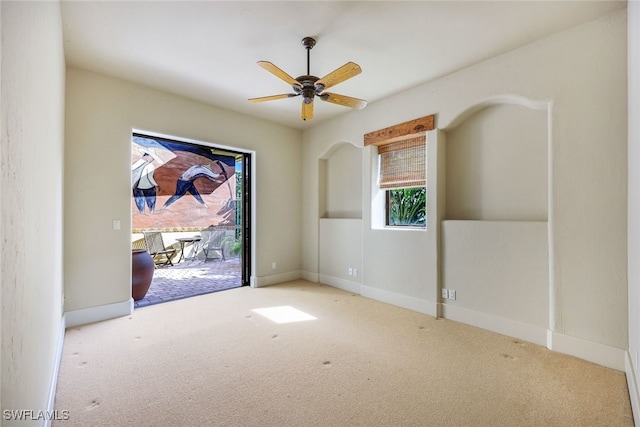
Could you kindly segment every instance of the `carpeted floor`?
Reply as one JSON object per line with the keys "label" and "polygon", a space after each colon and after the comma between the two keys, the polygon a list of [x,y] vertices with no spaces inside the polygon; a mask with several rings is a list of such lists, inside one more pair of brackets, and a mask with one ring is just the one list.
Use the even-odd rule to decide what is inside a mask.
{"label": "carpeted floor", "polygon": [[633,426],[633,421],[624,374],[534,345],[448,320],[437,319],[321,285],[298,281],[257,289],[244,287],[135,310],[134,315],[67,330],[54,409],[69,411],[70,420],[54,422],[54,426],[466,426]]}

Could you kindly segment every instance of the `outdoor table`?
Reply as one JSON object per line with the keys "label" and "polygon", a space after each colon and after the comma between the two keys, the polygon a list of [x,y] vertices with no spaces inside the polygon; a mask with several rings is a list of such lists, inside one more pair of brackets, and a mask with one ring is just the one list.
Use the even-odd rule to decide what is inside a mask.
{"label": "outdoor table", "polygon": [[[201,240],[201,236],[191,236],[193,237],[189,237],[177,238],[176,241],[180,244],[180,248],[181,252],[180,257],[178,261],[178,264],[183,258],[186,262],[187,258],[187,257],[184,256],[184,251],[186,244],[190,243],[193,245]],[[196,252],[193,248],[192,250],[192,254],[191,259],[195,258]]]}

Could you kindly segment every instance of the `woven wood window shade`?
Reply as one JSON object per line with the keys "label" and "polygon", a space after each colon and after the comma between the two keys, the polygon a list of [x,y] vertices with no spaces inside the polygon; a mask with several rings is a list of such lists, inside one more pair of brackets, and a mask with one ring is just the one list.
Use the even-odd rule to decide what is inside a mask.
{"label": "woven wood window shade", "polygon": [[387,144],[378,146],[379,160],[379,173],[378,184],[381,189],[416,187],[426,186],[426,134],[421,134]]}

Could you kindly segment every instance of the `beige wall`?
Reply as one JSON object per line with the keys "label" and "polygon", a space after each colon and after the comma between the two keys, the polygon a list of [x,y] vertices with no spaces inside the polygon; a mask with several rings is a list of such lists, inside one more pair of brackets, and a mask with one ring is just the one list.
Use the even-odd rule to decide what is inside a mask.
{"label": "beige wall", "polygon": [[[51,401],[50,391],[55,380],[56,358],[61,342],[63,275],[62,269],[63,221],[64,79],[65,73],[59,3],[11,2],[2,1],[0,5],[1,16],[2,60],[0,172],[2,198],[0,214],[1,220],[0,238],[2,242],[1,270],[1,410],[46,410]],[[41,421],[3,421],[2,425],[42,425]]]}
{"label": "beige wall", "polygon": [[[67,72],[65,195],[65,224],[66,312],[127,301],[130,297],[130,219],[131,215],[130,172],[130,139],[132,128],[213,143],[255,152],[257,175],[254,179],[254,190],[256,194],[256,278],[267,282],[278,280],[279,275],[299,276],[301,264],[300,250],[301,202],[300,131],[252,118],[131,83],[87,71],[70,68]],[[121,219],[122,230],[112,230],[113,219]],[[278,269],[271,269],[271,262],[276,262]]]}
{"label": "beige wall", "polygon": [[[626,133],[627,108],[626,61],[626,14],[623,10],[450,75],[371,104],[366,108],[317,125],[304,133],[303,164],[305,191],[303,201],[303,265],[305,278],[317,277],[318,267],[318,187],[318,159],[336,143],[349,142],[362,146],[365,133],[430,114],[436,114],[437,127],[448,130],[459,124],[458,118],[481,105],[500,104],[502,100],[520,99],[538,105],[548,104],[550,149],[546,155],[549,162],[550,280],[554,294],[533,309],[550,310],[550,331],[587,343],[592,342],[620,349],[627,348],[626,225],[627,194]],[[425,232],[371,230],[371,149],[363,149],[363,287],[432,304],[438,301],[438,263],[433,261],[440,253],[429,250],[436,226]],[[476,309],[499,318],[500,306],[510,302],[503,298]],[[544,219],[542,211],[530,219]],[[481,248],[483,241],[471,243]]]}

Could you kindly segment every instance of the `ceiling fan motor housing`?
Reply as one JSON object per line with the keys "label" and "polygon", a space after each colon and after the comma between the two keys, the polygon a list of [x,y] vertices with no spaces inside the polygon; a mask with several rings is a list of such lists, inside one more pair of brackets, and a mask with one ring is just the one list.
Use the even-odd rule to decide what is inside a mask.
{"label": "ceiling fan motor housing", "polygon": [[320,84],[316,85],[315,83],[320,79],[318,77],[309,75],[306,75],[295,78],[303,86],[291,85],[296,93],[301,93],[303,97],[305,104],[308,104],[312,102],[315,95],[319,95],[324,89],[324,85]]}

